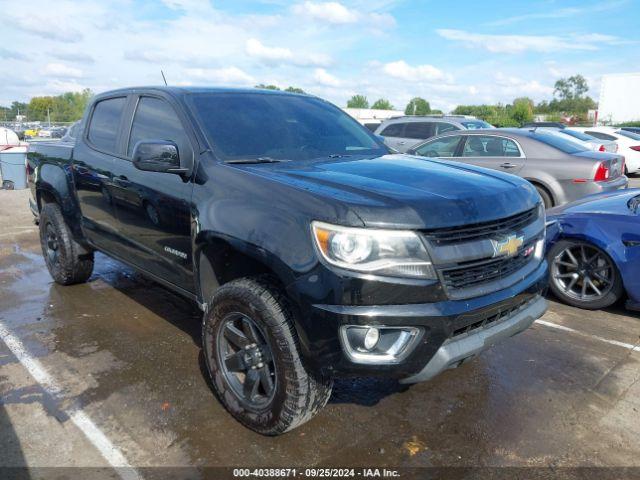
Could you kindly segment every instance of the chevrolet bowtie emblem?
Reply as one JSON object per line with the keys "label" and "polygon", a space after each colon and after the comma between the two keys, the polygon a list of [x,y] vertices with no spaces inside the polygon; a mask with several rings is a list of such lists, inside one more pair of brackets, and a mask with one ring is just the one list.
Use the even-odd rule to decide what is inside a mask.
{"label": "chevrolet bowtie emblem", "polygon": [[511,257],[515,256],[518,252],[519,248],[523,245],[524,241],[524,237],[513,234],[504,239],[500,241],[492,240],[494,248],[494,257],[501,256],[506,256]]}

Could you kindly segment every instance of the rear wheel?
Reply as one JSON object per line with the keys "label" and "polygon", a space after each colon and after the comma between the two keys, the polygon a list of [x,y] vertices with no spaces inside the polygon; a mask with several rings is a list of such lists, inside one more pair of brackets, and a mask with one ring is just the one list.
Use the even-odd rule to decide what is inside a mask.
{"label": "rear wheel", "polygon": [[622,281],[618,271],[613,261],[604,251],[592,244],[580,241],[562,240],[554,245],[547,255],[550,267],[550,288],[559,299],[570,305],[586,309],[598,309],[608,307],[620,299],[624,292]]}
{"label": "rear wheel", "polygon": [[45,203],[40,213],[39,225],[41,245],[46,265],[51,275],[56,282],[63,285],[68,285],[85,282],[92,274],[94,263],[93,253],[87,251],[73,239],[71,233],[57,204],[51,203]]}
{"label": "rear wheel", "polygon": [[203,326],[203,346],[206,363],[216,392],[221,402],[236,419],[249,428],[264,435],[277,435],[293,429],[311,419],[327,402],[331,393],[332,381],[306,369],[302,362],[293,323],[293,315],[283,294],[274,285],[263,278],[256,279],[246,278],[230,282],[217,290],[204,317]]}

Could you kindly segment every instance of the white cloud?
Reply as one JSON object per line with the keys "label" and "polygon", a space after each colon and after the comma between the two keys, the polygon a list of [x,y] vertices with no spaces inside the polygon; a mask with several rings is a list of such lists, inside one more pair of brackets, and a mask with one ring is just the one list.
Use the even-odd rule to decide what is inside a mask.
{"label": "white cloud", "polygon": [[383,65],[383,71],[388,75],[397,78],[409,81],[432,81],[443,80],[450,81],[451,77],[438,68],[428,64],[413,66],[409,65],[403,60],[392,62]]}
{"label": "white cloud", "polygon": [[326,86],[333,87],[337,87],[341,85],[340,80],[334,76],[328,73],[325,69],[321,68],[317,68],[314,72],[314,79],[320,84]]}
{"label": "white cloud", "polygon": [[393,16],[385,12],[368,11],[364,8],[355,9],[350,9],[341,3],[333,1],[329,2],[321,2],[305,1],[304,3],[300,3],[293,6],[292,10],[294,14],[312,19],[317,21],[335,25],[358,24],[364,25],[376,31],[386,30],[395,26],[396,22]]}
{"label": "white cloud", "polygon": [[291,60],[293,57],[293,53],[288,48],[274,47],[267,47],[257,40],[252,38],[246,41],[246,53],[250,56],[270,61],[274,61]]}
{"label": "white cloud", "polygon": [[43,70],[43,74],[50,77],[63,78],[79,78],[83,76],[83,70],[60,63],[48,63]]}
{"label": "white cloud", "polygon": [[346,7],[338,2],[317,2],[307,1],[301,4],[294,5],[293,9],[294,13],[335,24],[343,24],[354,23],[358,21],[359,17],[358,13]]}
{"label": "white cloud", "polygon": [[290,49],[281,47],[270,47],[263,44],[255,38],[247,40],[245,51],[250,57],[257,58],[268,64],[277,64],[286,63],[301,66],[326,66],[330,64],[332,60],[328,55],[312,53],[298,54],[294,54]]}
{"label": "white cloud", "polygon": [[519,96],[527,96],[537,98],[544,96],[552,96],[554,88],[550,86],[541,84],[538,80],[526,80],[516,76],[510,75],[506,75],[501,72],[497,72],[494,76],[495,84],[501,87],[501,93],[516,97]]}
{"label": "white cloud", "polygon": [[[186,69],[185,73],[193,80],[206,81],[221,84],[248,86],[254,85],[256,83],[256,79],[247,73],[237,67],[232,66],[216,69],[198,68]],[[188,80],[181,82],[189,84],[192,83]]]}
{"label": "white cloud", "polygon": [[435,31],[445,39],[462,42],[465,46],[475,48],[482,48],[494,53],[521,53],[527,51],[544,52],[555,52],[563,50],[584,51],[590,51],[597,50],[604,43],[614,43],[618,41],[616,37],[605,35],[594,34],[582,36],[568,35],[564,36],[542,35],[538,36],[532,35],[503,35],[481,34],[452,29],[439,29]]}
{"label": "white cloud", "polygon": [[[561,19],[583,15],[591,15],[605,11],[619,8],[628,4],[628,0],[619,0],[615,1],[609,0],[606,2],[601,2],[591,5],[586,5],[582,4],[580,7],[552,8],[547,8],[545,12],[528,13],[499,19],[486,24],[492,26],[500,26],[512,24],[525,21],[552,19]],[[524,3],[528,8],[531,6]]]}

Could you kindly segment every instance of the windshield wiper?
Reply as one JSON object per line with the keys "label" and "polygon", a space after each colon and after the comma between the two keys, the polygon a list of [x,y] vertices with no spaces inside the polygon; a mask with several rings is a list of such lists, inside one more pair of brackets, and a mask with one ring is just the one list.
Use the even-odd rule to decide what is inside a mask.
{"label": "windshield wiper", "polygon": [[225,163],[232,164],[248,164],[269,163],[274,163],[287,162],[291,160],[277,159],[269,157],[258,157],[256,158],[234,159],[225,161]]}

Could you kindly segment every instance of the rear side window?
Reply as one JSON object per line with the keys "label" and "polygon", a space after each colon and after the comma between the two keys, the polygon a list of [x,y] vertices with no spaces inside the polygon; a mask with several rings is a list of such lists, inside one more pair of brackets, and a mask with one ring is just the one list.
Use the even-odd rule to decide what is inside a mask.
{"label": "rear side window", "polygon": [[112,153],[116,153],[116,141],[121,118],[126,102],[126,97],[119,97],[100,101],[95,105],[88,132],[88,138],[92,145],[101,150]]}
{"label": "rear side window", "polygon": [[443,122],[437,122],[436,124],[436,128],[435,135],[439,135],[446,132],[459,130],[461,129],[452,124]]}
{"label": "rear side window", "polygon": [[137,106],[132,127],[127,150],[130,157],[137,142],[144,140],[165,140],[174,142],[178,147],[179,154],[184,158],[184,155],[188,155],[191,150],[189,140],[179,119],[173,108],[165,101],[157,98],[149,97],[141,97]]}
{"label": "rear side window", "polygon": [[454,135],[430,141],[415,150],[415,154],[426,157],[454,157],[456,150],[461,138],[459,135]]}
{"label": "rear side window", "polygon": [[390,125],[383,129],[380,135],[386,137],[401,137],[402,135],[404,123],[395,123]]}
{"label": "rear side window", "polygon": [[615,136],[606,134],[601,132],[593,131],[585,131],[585,133],[599,139],[603,140],[614,141],[618,139]]}
{"label": "rear side window", "polygon": [[565,153],[572,154],[588,150],[588,148],[583,144],[573,140],[569,137],[556,133],[542,131],[538,130],[530,137],[550,146],[560,150]]}
{"label": "rear side window", "polygon": [[434,124],[430,122],[411,122],[406,124],[404,134],[403,136],[406,138],[417,139],[425,139],[429,138],[434,135],[433,131]]}
{"label": "rear side window", "polygon": [[463,157],[520,157],[520,151],[517,145],[513,140],[503,137],[489,136],[473,135],[467,137],[463,153]]}
{"label": "rear side window", "polygon": [[616,133],[625,137],[630,138],[636,140],[640,140],[640,134],[629,131],[624,130],[620,130],[616,132]]}

